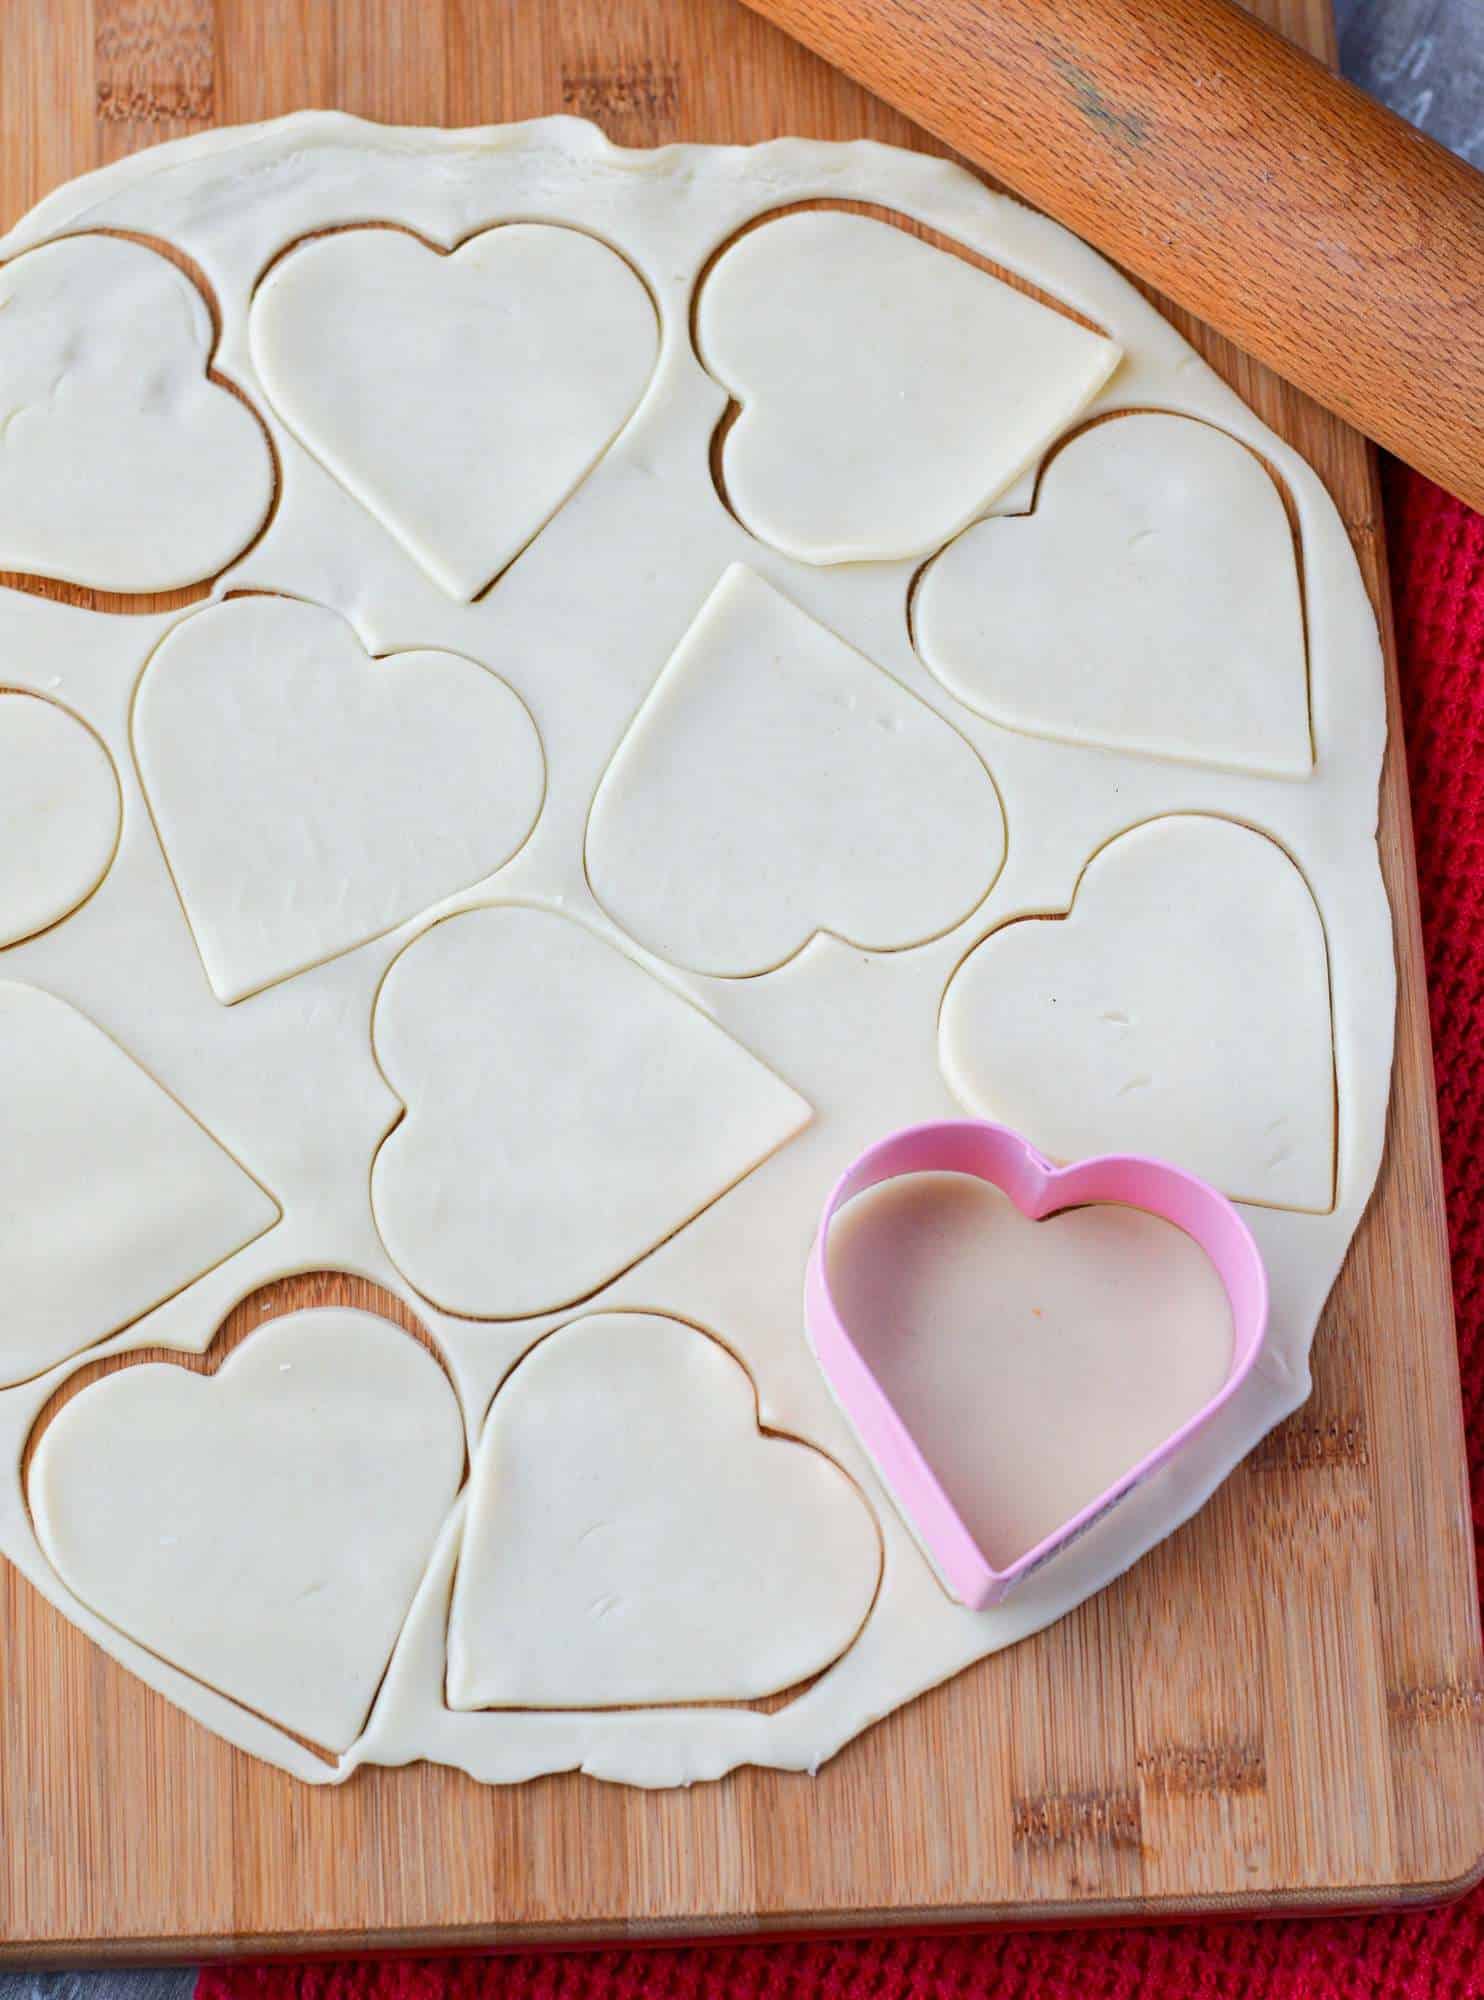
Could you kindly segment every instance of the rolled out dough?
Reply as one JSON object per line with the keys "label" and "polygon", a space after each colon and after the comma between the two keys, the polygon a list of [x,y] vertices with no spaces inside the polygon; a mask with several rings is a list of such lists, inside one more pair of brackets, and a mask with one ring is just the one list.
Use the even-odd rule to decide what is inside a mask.
{"label": "rolled out dough", "polygon": [[378,996],[373,1033],[378,1060],[407,1112],[376,1156],[371,1189],[378,1225],[394,1262],[423,1294],[446,1309],[483,1319],[515,1319],[567,1306],[598,1290],[731,1187],[808,1123],[809,1107],[792,1089],[705,1017],[583,926],[556,912],[496,904],[449,919],[422,936],[394,963]]}
{"label": "rolled out dough", "polygon": [[650,1313],[593,1314],[549,1336],[518,1367],[497,1394],[473,1477],[449,1632],[449,1699],[453,1706],[565,1708],[748,1699],[778,1692],[819,1673],[847,1649],[870,1608],[880,1571],[880,1544],[873,1519],[850,1480],[820,1452],[758,1430],[753,1385],[724,1347],[688,1325]]}
{"label": "rolled out dough", "polygon": [[1004,856],[1004,819],[988,771],[968,743],[921,702],[740,564],[720,580],[658,679],[599,786],[587,832],[587,866],[594,891],[611,916],[647,947],[679,966],[726,976],[762,973],[787,960],[822,931],[877,950],[904,948],[952,928],[987,894]]}
{"label": "rolled out dough", "polygon": [[58,703],[0,689],[0,949],[36,933],[63,919],[93,892],[109,867],[118,838],[121,806],[118,778],[102,741]]}
{"label": "rolled out dough", "polygon": [[724,252],[700,289],[696,333],[702,357],[742,408],[722,447],[726,492],[740,519],[764,541],[810,564],[925,555],[990,504],[1088,404],[1119,363],[1119,345],[887,221],[828,209],[787,215],[755,227]]}
{"label": "rolled out dough", "polygon": [[155,250],[105,235],[83,234],[43,245],[0,268],[0,567],[126,593],[165,591],[194,584],[226,568],[258,532],[271,503],[275,473],[264,433],[243,401],[207,377],[212,331],[207,305],[186,275]]}
{"label": "rolled out dough", "polygon": [[129,1369],[91,1383],[61,1409],[40,1438],[28,1486],[38,1532],[49,1559],[83,1602],[174,1664],[328,1750],[344,1750],[358,1733],[462,1475],[465,1445],[457,1402],[437,1363],[410,1335],[371,1314],[328,1307],[289,1315],[252,1332],[211,1378],[162,1362]]}
{"label": "rolled out dough", "polygon": [[[1192,1513],[1260,1435],[1305,1398],[1313,1329],[1377,1174],[1387,1102],[1395,970],[1374,834],[1385,709],[1378,634],[1354,554],[1323,484],[1100,257],[943,160],[868,144],[624,150],[570,118],[486,132],[402,131],[313,114],[156,147],[57,191],[0,243],[0,377],[32,283],[61,272],[44,340],[23,339],[24,406],[0,449],[0,560],[130,591],[221,574],[208,609],[123,618],[0,588],[0,681],[63,702],[107,749],[123,795],[118,853],[98,894],[3,954],[0,1188],[0,1551],[103,1648],[220,1734],[314,1783],[429,1757],[498,1783],[575,1769],[639,1785],[686,1784],[750,1763],[807,1771],[913,1695],[1068,1611]],[[822,1199],[849,1158],[890,1128],[972,1107],[1008,1115],[1051,1151],[1104,1143],[1177,1151],[1245,1196],[1273,1289],[1263,1362],[1189,1450],[993,1610],[971,1614],[942,1591],[834,1406],[802,1333],[801,1277]],[[1052,566],[1057,603],[1036,602],[1046,674],[997,682],[976,650],[958,692],[915,651],[907,607],[924,560],[927,597],[990,536],[1024,552],[1057,511],[1023,520],[1045,455],[1077,425],[1133,408],[1208,427],[1269,464],[1291,502],[1302,556],[1312,762],[1304,771],[1293,675],[1252,680],[1239,744],[1237,695],[1180,717],[1115,592],[1098,614],[1128,674],[1128,730],[1075,719],[1064,674],[1094,566]],[[208,1346],[229,1308],[273,1277],[326,1268],[365,1275],[408,1303],[448,1364],[448,1382],[401,1332],[320,1339],[311,1420],[290,1321],[255,1331],[212,1381],[145,1363],[81,1389],[41,1441],[33,1518],[19,1469],[38,1414],[86,1358]],[[520,1389],[589,1352],[571,1379],[583,1420],[549,1455],[572,1469],[546,1527],[572,1527],[581,1433],[611,1491],[683,1460],[693,1474],[651,1518],[658,1565],[628,1536],[607,1563],[539,1574],[543,1537],[491,1509],[508,1424],[524,1481],[549,1472]],[[793,679],[701,678],[705,731],[661,677],[734,566],[788,637]],[[1223,551],[1231,604],[1291,603],[1292,558],[1240,508],[1190,528]],[[673,1619],[705,1611],[667,1677],[632,1622],[612,1658],[573,1641],[613,1578]],[[676,1349],[623,1428],[600,1421],[615,1315]],[[775,1465],[807,1473],[769,1600],[753,1554],[719,1568],[715,1532],[776,1532]],[[282,477],[266,532],[271,466],[250,410],[208,379],[205,305],[168,261],[100,231],[168,243],[208,276],[221,314],[214,367],[262,416]],[[1107,340],[879,219],[777,210],[824,200],[907,216],[1105,331]],[[304,1643],[341,1556],[375,1558],[366,1596],[304,1671]],[[824,1667],[781,1703],[612,1707],[614,1692],[754,1688]],[[502,1630],[500,1578],[547,1606],[558,1576],[594,1586],[588,1608]],[[159,1542],[162,1507],[243,1565],[241,1589]],[[332,1507],[292,1533],[272,1483],[314,1512],[304,1466],[351,1472]],[[451,1708],[445,1636],[459,1576],[457,1697],[594,1705]],[[479,1476],[441,1522],[453,1487],[452,1400]],[[849,753],[806,803],[792,775],[824,766],[805,729]],[[631,776],[690,815],[663,845]],[[1164,490],[1120,459],[1131,505]],[[345,1748],[330,1765],[285,1730]],[[747,733],[776,694],[777,734]]]}
{"label": "rolled out dough", "polygon": [[0,981],[0,1134],[0,1384],[21,1382],[125,1325],[270,1229],[279,1218],[278,1204],[246,1170],[107,1034],[61,998],[20,982]]}
{"label": "rolled out dough", "polygon": [[480,232],[445,256],[398,229],[347,230],[297,246],[270,271],[254,302],[250,323],[253,357],[272,402],[305,444],[379,518],[437,582],[454,597],[471,598],[511,561],[585,476],[636,407],[654,367],[659,330],[641,279],[611,249],[575,228],[517,224]]}
{"label": "rolled out dough", "polygon": [[1225,819],[1189,815],[1153,821],[1122,835],[1093,857],[1064,919],[1021,919],[996,931],[965,960],[945,995],[940,1028],[945,1073],[967,1109],[1021,1129],[1039,1148],[1060,1161],[1112,1151],[1141,1152],[1170,1160],[1243,1200],[1324,1212],[1334,1200],[1334,1092],[1328,956],[1320,914],[1299,870],[1272,840]]}
{"label": "rolled out dough", "polygon": [[144,671],[135,705],[134,746],[155,822],[213,990],[229,1003],[367,941],[503,865],[527,837],[541,807],[545,778],[541,744],[527,709],[506,684],[479,662],[444,651],[406,650],[374,661],[338,613],[291,597],[240,597],[206,609],[172,629]]}
{"label": "rolled out dough", "polygon": [[1304,777],[1312,768],[1303,608],[1293,540],[1280,491],[1256,454],[1210,424],[1153,412],[1137,412],[1089,427],[1058,452],[1039,484],[1034,513],[979,521],[928,568],[914,603],[916,638],[924,661],[960,700],[995,722],[1077,742],[1225,765],[1276,776]]}

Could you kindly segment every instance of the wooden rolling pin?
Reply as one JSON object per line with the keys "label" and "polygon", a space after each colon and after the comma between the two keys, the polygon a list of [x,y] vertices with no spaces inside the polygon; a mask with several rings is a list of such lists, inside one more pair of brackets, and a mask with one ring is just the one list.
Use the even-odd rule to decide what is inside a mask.
{"label": "wooden rolling pin", "polygon": [[751,0],[747,2],[1006,184],[1469,504],[1484,511],[1484,177],[1226,0]]}

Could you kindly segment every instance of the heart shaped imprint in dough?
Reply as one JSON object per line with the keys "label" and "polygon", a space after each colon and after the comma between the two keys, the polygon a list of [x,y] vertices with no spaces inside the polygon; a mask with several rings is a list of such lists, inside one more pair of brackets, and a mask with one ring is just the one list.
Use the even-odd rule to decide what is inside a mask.
{"label": "heart shaped imprint in dough", "polygon": [[922,942],[953,927],[987,895],[1004,860],[1004,819],[990,775],[970,744],[926,705],[743,565],[725,573],[675,651],[623,740],[596,793],[587,836],[588,873],[595,893],[613,918],[652,951],[691,970],[741,976],[773,969],[824,929],[863,948],[891,950]]}
{"label": "heart shaped imprint in dough", "polygon": [[1053,458],[1041,480],[1033,513],[978,521],[927,569],[914,604],[914,631],[921,658],[954,695],[989,720],[1030,733],[1287,777],[1305,777],[1312,767],[1304,623],[1294,539],[1278,486],[1257,456],[1209,424],[1173,415],[1136,412],[1088,427]]}
{"label": "heart shaped imprint in dough", "polygon": [[485,230],[446,255],[399,229],[369,226],[306,241],[274,265],[256,293],[249,324],[253,359],[276,410],[307,447],[452,597],[471,600],[519,554],[589,473],[638,405],[658,360],[659,325],[651,297],[633,269],[608,246],[574,228],[522,222]]}
{"label": "heart shaped imprint in dough", "polygon": [[540,810],[545,778],[540,738],[524,704],[498,676],[470,659],[442,651],[410,651],[372,659],[340,614],[302,601],[265,595],[230,600],[200,612],[167,634],[142,676],[134,714],[135,749],[145,790],[212,989],[228,1004],[353,948],[500,868],[524,842]]}
{"label": "heart shaped imprint in dough", "polygon": [[619,1312],[584,1318],[545,1339],[509,1375],[494,1400],[477,1456],[450,1615],[447,1693],[450,1706],[568,1708],[752,1699],[789,1688],[823,1670],[851,1645],[872,1604],[881,1566],[879,1531],[857,1488],[831,1459],[806,1444],[759,1430],[754,1385],[722,1345],[686,1324],[656,1314]]}
{"label": "heart shaped imprint in dough", "polygon": [[0,270],[0,568],[118,592],[158,592],[192,585],[225,569],[258,533],[273,500],[274,468],[265,432],[242,400],[206,376],[213,338],[211,316],[195,287],[170,260],[138,243],[102,235],[78,235],[26,251]]}
{"label": "heart shaped imprint in dough", "polygon": [[57,703],[29,693],[0,689],[0,949],[37,933],[64,919],[92,894],[111,865],[118,838],[122,808],[117,775],[107,749],[90,728]]}
{"label": "heart shaped imprint in dough", "polygon": [[1003,1570],[1071,1521],[1207,1406],[1229,1376],[1234,1318],[1225,1285],[1205,1251],[1176,1224],[1131,1206],[1101,1202],[1031,1221],[1004,1192],[964,1173],[907,1174],[866,1190],[842,1207],[829,1233],[830,1278],[836,1306],[858,1351],[990,1563]]}
{"label": "heart shaped imprint in dough", "polygon": [[984,509],[1089,403],[1122,358],[1119,346],[956,256],[887,223],[849,212],[818,210],[789,214],[751,229],[724,252],[701,285],[695,335],[703,362],[742,407],[723,444],[722,471],[728,502],[745,527],[781,551],[815,565],[927,554]]}
{"label": "heart shaped imprint in dough", "polygon": [[380,991],[373,1022],[373,1050],[407,1113],[378,1150],[372,1173],[372,1205],[387,1251],[411,1284],[442,1309],[476,1318],[513,1320],[588,1298],[699,1213],[809,1123],[809,1105],[704,1014],[580,924],[551,911],[513,904],[482,907],[436,924],[394,960]]}
{"label": "heart shaped imprint in dough", "polygon": [[211,1377],[165,1362],[137,1365],[94,1381],[61,1408],[40,1438],[27,1491],[40,1544],[59,1577],[94,1612],[165,1660],[325,1750],[343,1751],[360,1731],[464,1470],[464,1433],[458,1404],[440,1366],[412,1336],[370,1313],[327,1307],[294,1313],[255,1330]]}
{"label": "heart shaped imprint in dough", "polygon": [[1179,816],[1150,821],[1113,840],[1088,862],[1066,917],[1018,919],[991,933],[964,961],[947,988],[940,1019],[940,1059],[951,1089],[973,1112],[1020,1129],[1045,1154],[1062,1161],[1105,1152],[1148,1153],[1195,1173],[1236,1199],[1316,1213],[1333,1207],[1335,1161],[1335,1071],[1326,941],[1320,914],[1304,877],[1274,840],[1214,816]]}
{"label": "heart shaped imprint in dough", "polygon": [[31,986],[0,981],[0,1298],[0,1385],[22,1381],[126,1325],[258,1237],[279,1219],[278,1204],[217,1141],[107,1035],[65,1001]]}

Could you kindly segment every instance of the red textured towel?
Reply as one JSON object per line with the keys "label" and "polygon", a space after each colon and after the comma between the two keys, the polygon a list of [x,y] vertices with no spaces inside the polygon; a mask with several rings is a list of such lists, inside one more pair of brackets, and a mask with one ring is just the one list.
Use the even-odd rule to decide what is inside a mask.
{"label": "red textured towel", "polygon": [[[1484,1889],[1444,1910],[1407,1916],[957,1938],[633,1951],[208,1971],[201,1975],[196,2000],[587,2000],[991,2000],[1144,2000],[1484,2000],[1484,1893]],[[1387,468],[1387,514],[1414,811],[1477,1534],[1484,1511],[1484,1185],[1477,1171],[1484,1114],[1484,521],[1401,467]]]}

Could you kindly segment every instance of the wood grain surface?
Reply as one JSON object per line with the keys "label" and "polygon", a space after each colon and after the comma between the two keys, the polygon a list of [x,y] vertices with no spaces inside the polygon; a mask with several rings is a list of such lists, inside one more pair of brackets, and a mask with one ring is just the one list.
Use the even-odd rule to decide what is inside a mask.
{"label": "wood grain surface", "polygon": [[[1484,1853],[1484,1685],[1408,804],[1393,678],[1380,833],[1403,978],[1388,1160],[1316,1343],[1314,1399],[1255,1453],[1200,1516],[1103,1595],[1037,1638],[975,1667],[850,1745],[817,1779],[748,1771],[686,1793],[645,1794],[567,1777],[496,1791],[438,1767],[364,1771],[341,1790],[312,1790],[214,1739],[112,1663],[0,1564],[0,1959],[33,1964],[296,1951],[1132,1915],[1430,1899],[1475,1874]],[[324,104],[395,122],[481,123],[564,108],[597,118],[620,142],[756,140],[785,132],[941,147],[731,0],[93,0],[0,0],[0,207],[7,222],[60,180],[142,144],[201,127]],[[1338,499],[1387,623],[1375,466],[1359,438],[1178,312],[1173,317],[1270,422],[1310,457]],[[1269,18],[1325,53],[1328,0],[1265,0]],[[279,1287],[280,1309],[327,1294],[309,1278]]]}
{"label": "wood grain surface", "polygon": [[1484,175],[1303,54],[1227,0],[966,0],[752,0],[748,2],[1028,199],[1070,226],[1338,414],[1479,509],[1484,504]]}

